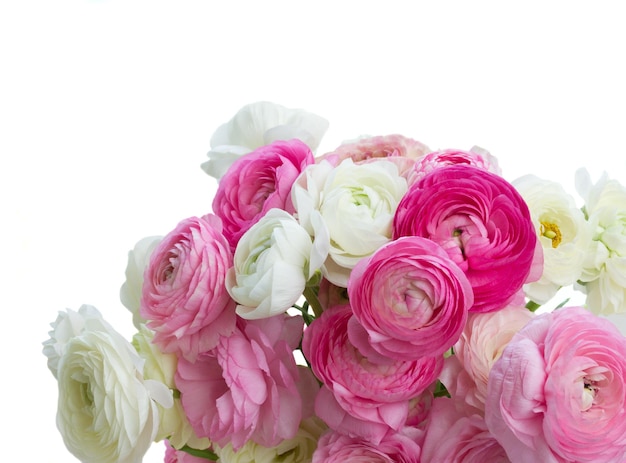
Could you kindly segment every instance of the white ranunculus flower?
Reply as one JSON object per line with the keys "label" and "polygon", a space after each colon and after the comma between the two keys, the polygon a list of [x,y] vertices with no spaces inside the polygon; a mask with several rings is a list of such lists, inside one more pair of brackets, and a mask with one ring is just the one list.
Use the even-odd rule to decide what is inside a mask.
{"label": "white ranunculus flower", "polygon": [[[173,354],[162,353],[152,341],[154,333],[146,327],[142,325],[133,338],[132,343],[136,350],[145,362],[143,372],[144,379],[153,380],[161,383],[168,387],[170,396],[176,388],[174,378],[177,365],[177,357]],[[154,440],[159,441],[167,439],[172,447],[179,449],[185,445],[198,449],[210,448],[211,442],[206,438],[200,438],[196,435],[183,410],[180,398],[175,398],[171,407],[166,407],[157,403],[160,421],[159,428]]]}
{"label": "white ranunculus flower", "polygon": [[58,376],[57,372],[60,358],[64,355],[69,341],[75,337],[87,331],[94,331],[115,332],[114,328],[107,322],[103,318],[100,312],[94,307],[90,305],[82,305],[77,312],[69,308],[64,312],[59,312],[57,319],[51,325],[52,329],[49,333],[50,338],[43,343],[43,353],[48,359],[48,367],[56,379]]}
{"label": "white ranunculus flower", "polygon": [[407,182],[398,172],[396,165],[386,160],[380,160],[356,165],[351,159],[346,159],[334,168],[327,160],[310,166],[301,174],[292,189],[292,198],[298,219],[310,233],[315,233],[308,224],[319,215],[328,230],[331,244],[329,254],[322,268],[325,277],[336,286],[346,287],[351,270],[359,260],[372,254],[391,239],[392,222],[398,203],[407,191]]}
{"label": "white ranunculus flower", "polygon": [[276,462],[289,463],[307,463],[311,461],[319,439],[328,427],[318,417],[312,417],[303,420],[295,437],[283,441],[275,447],[270,448],[264,447],[252,441],[248,441],[245,445],[235,452],[231,444],[215,450],[220,458],[220,463],[272,463]]}
{"label": "white ranunculus flower", "polygon": [[57,426],[69,451],[81,461],[96,463],[140,463],[156,435],[159,420],[157,407],[152,397],[159,396],[159,400],[167,400],[167,388],[156,382],[144,381],[142,375],[143,361],[129,342],[116,332],[108,331],[86,331],[70,339],[58,364],[58,399]]}
{"label": "white ranunculus flower", "polygon": [[152,236],[144,238],[137,242],[133,249],[128,254],[128,259],[125,274],[126,279],[120,289],[120,299],[122,303],[133,315],[133,324],[139,330],[141,326],[145,322],[139,313],[144,273],[146,267],[148,266],[150,257],[153,251],[162,240],[162,236]]}
{"label": "white ranunculus flower", "polygon": [[203,170],[211,176],[219,180],[235,160],[255,149],[278,140],[287,140],[296,138],[306,143],[314,153],[329,125],[327,120],[315,114],[299,109],[293,109],[269,102],[258,102],[247,105],[240,109],[230,121],[220,126],[213,135],[210,143],[211,149],[208,154],[209,160],[202,164]]}
{"label": "white ranunculus flower", "polygon": [[580,169],[576,174],[576,187],[584,202],[584,208],[589,222],[593,230],[592,242],[585,255],[584,270],[581,278],[584,290],[587,294],[587,305],[589,309],[599,314],[626,313],[626,188],[616,180],[612,179],[605,173],[594,186],[588,172],[584,169]]}
{"label": "white ranunculus flower", "polygon": [[234,254],[234,265],[228,272],[226,286],[231,297],[238,303],[237,312],[242,318],[255,319],[270,317],[287,311],[301,296],[307,283],[319,268],[327,255],[328,237],[323,235],[323,230],[319,230],[319,235],[314,242],[307,231],[288,213],[279,209],[272,209],[241,237]]}
{"label": "white ranunculus flower", "polygon": [[548,302],[557,292],[562,287],[574,284],[580,277],[582,273],[584,256],[591,239],[591,229],[581,209],[577,206],[573,197],[563,189],[559,183],[542,179],[533,175],[526,175],[515,180],[513,184],[527,203],[543,250],[544,264],[542,277],[536,282],[530,283],[524,286],[525,293],[531,299],[540,304]]}

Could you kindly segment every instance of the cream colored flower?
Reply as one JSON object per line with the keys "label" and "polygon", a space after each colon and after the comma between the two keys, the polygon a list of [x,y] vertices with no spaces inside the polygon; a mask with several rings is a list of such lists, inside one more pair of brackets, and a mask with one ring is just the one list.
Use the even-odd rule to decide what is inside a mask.
{"label": "cream colored flower", "polygon": [[69,451],[80,460],[96,463],[139,463],[152,443],[157,431],[159,419],[157,406],[152,397],[157,396],[163,400],[163,391],[157,382],[144,381],[142,376],[143,362],[130,343],[117,333],[109,331],[87,331],[70,339],[58,364],[58,399],[57,426]]}
{"label": "cream colored flower", "polygon": [[286,463],[306,463],[310,462],[320,437],[327,428],[323,421],[314,416],[307,419],[303,420],[297,433],[294,438],[285,440],[275,447],[269,448],[259,445],[252,441],[249,441],[241,448],[236,453],[230,444],[222,448],[216,449],[216,453],[219,455],[221,463],[273,463],[277,462]]}
{"label": "cream colored flower", "polygon": [[583,288],[587,295],[587,307],[594,312],[599,314],[626,313],[626,188],[616,180],[610,179],[606,173],[593,185],[588,172],[584,169],[577,171],[576,182],[577,189],[584,201],[584,209],[593,232],[592,242],[586,251],[581,280],[584,284]]}
{"label": "cream colored flower", "polygon": [[234,257],[234,265],[227,274],[226,287],[232,298],[238,303],[237,312],[241,317],[248,319],[266,318],[286,312],[301,296],[309,279],[315,274],[327,255],[328,240],[312,240],[308,232],[287,212],[276,208],[271,210],[247,231],[238,242]]}
{"label": "cream colored flower", "polygon": [[208,154],[209,160],[202,164],[202,169],[209,175],[219,180],[235,160],[257,148],[278,140],[287,140],[296,138],[307,144],[314,153],[329,125],[327,120],[315,114],[299,109],[294,109],[268,102],[258,102],[247,105],[240,109],[230,121],[220,126],[213,135],[210,142],[211,148]]}
{"label": "cream colored flower", "polygon": [[528,205],[537,234],[543,250],[544,264],[542,277],[536,282],[530,283],[524,286],[525,293],[531,299],[540,304],[548,302],[557,292],[562,287],[574,284],[581,276],[583,269],[583,260],[591,239],[591,229],[581,209],[577,206],[573,197],[565,191],[560,184],[539,178],[533,175],[527,175],[515,180],[513,184],[520,193]]}
{"label": "cream colored flower", "polygon": [[162,240],[162,236],[152,236],[144,238],[137,242],[133,249],[128,254],[128,259],[125,274],[126,279],[120,289],[120,298],[122,303],[133,315],[133,323],[138,330],[145,321],[139,313],[144,273],[145,268],[148,266],[149,260],[153,250]]}
{"label": "cream colored flower", "polygon": [[[210,448],[210,441],[205,438],[199,438],[193,430],[185,414],[181,404],[180,398],[173,398],[173,405],[167,408],[157,403],[160,421],[158,431],[154,439],[156,442],[167,439],[172,447],[179,449],[185,445],[199,449]],[[173,354],[166,354],[161,352],[156,345],[152,343],[153,334],[146,326],[141,326],[140,330],[134,335],[132,343],[139,354],[145,361],[143,373],[145,379],[154,380],[166,385],[170,390],[170,396],[175,389],[174,379],[177,363],[177,357]]]}
{"label": "cream colored flower", "polygon": [[325,276],[331,283],[346,288],[351,270],[361,258],[368,256],[391,240],[391,229],[393,219],[398,203],[407,190],[407,182],[399,173],[396,165],[386,160],[377,160],[362,164],[355,164],[349,157],[335,167],[327,161],[308,167],[295,183],[291,193],[298,220],[312,233],[311,219],[319,216],[327,227],[331,244],[328,258],[321,269]]}

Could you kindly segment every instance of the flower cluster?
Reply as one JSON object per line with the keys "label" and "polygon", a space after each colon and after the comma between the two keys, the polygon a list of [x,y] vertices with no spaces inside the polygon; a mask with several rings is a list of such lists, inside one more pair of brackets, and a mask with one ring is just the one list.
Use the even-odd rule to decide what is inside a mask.
{"label": "flower cluster", "polygon": [[[43,351],[59,386],[58,427],[68,449],[81,461],[139,463],[151,443],[164,441],[165,463],[215,461],[226,463],[265,462],[623,462],[626,458],[626,339],[602,314],[626,313],[626,188],[606,175],[594,184],[584,169],[576,177],[582,207],[559,184],[530,175],[506,181],[495,157],[481,148],[432,150],[420,142],[400,135],[366,136],[344,143],[331,153],[314,154],[329,123],[317,115],[268,103],[247,105],[216,131],[204,170],[218,181],[211,209],[202,216],[185,218],[166,236],[145,237],[130,252],[120,297],[138,332],[131,341],[124,340],[91,305],[59,313]],[[543,309],[565,286],[581,293],[585,304]]]}

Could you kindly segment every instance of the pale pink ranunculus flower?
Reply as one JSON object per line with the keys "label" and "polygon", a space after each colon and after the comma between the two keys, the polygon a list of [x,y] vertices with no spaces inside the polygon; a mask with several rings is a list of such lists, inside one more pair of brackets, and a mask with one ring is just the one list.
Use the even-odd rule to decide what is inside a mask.
{"label": "pale pink ranunculus flower", "polygon": [[291,193],[293,183],[306,166],[314,163],[314,157],[309,147],[298,139],[279,141],[261,147],[235,161],[221,179],[212,203],[212,210],[223,222],[224,235],[234,249],[243,234],[272,208],[282,209],[290,213],[293,212]]}
{"label": "pale pink ranunculus flower", "polygon": [[607,462],[616,463],[626,461],[626,339],[611,322],[595,315],[581,307],[567,307],[537,316],[513,337],[490,372],[485,413],[485,419],[489,429],[506,450],[512,461],[521,463],[548,462]]}
{"label": "pale pink ranunculus flower", "polygon": [[497,175],[477,167],[460,164],[435,169],[411,187],[398,205],[393,224],[393,239],[413,235],[428,238],[441,245],[466,274],[474,290],[474,306],[470,309],[475,312],[486,312],[503,308],[513,299],[527,282],[534,281],[540,277],[543,266],[542,250],[538,242],[528,207],[521,196],[509,182]]}
{"label": "pale pink ranunculus flower", "polygon": [[168,441],[164,441],[165,443],[164,463],[206,463],[210,460],[205,459],[207,458],[191,455],[190,453],[174,448]]}
{"label": "pale pink ranunculus flower", "polygon": [[501,175],[501,169],[496,158],[487,151],[478,147],[473,147],[468,151],[453,149],[448,149],[431,152],[420,158],[416,161],[412,169],[407,176],[409,186],[411,185],[435,169],[445,166],[460,164],[470,165],[490,171],[497,175]]}
{"label": "pale pink ranunculus flower", "polygon": [[324,309],[337,305],[342,305],[348,303],[348,297],[347,288],[335,285],[325,278],[321,278],[317,296],[321,306]]}
{"label": "pale pink ranunculus flower", "polygon": [[371,257],[362,259],[353,270],[348,283],[348,294],[354,315],[367,333],[372,348],[381,354],[396,359],[411,360],[423,357],[442,355],[457,341],[465,324],[469,310],[474,300],[472,289],[464,272],[456,265],[443,248],[433,241],[417,236],[406,236],[391,242],[377,250]]}
{"label": "pale pink ranunculus flower", "polygon": [[332,428],[349,434],[362,436],[374,441],[380,441],[389,430],[401,430],[409,416],[410,401],[421,394],[435,380],[441,369],[442,357],[426,355],[422,358],[408,361],[385,357],[373,351],[363,353],[359,349],[360,345],[368,348],[365,334],[354,318],[349,305],[328,308],[305,330],[302,345],[303,352],[316,376],[324,385],[317,397],[315,407],[316,413]]}
{"label": "pale pink ranunculus flower", "polygon": [[312,463],[342,463],[346,462],[355,463],[421,463],[420,457],[421,451],[419,443],[422,434],[418,429],[407,429],[387,434],[381,442],[375,443],[359,437],[353,437],[331,430],[326,432],[320,439],[316,450],[313,455]]}
{"label": "pale pink ranunculus flower", "polygon": [[515,334],[520,330],[533,318],[534,314],[523,306],[519,305],[510,305],[500,310],[484,313],[473,313],[469,315],[467,322],[459,339],[454,346],[454,354],[444,359],[444,366],[440,378],[453,398],[463,401],[483,413],[487,392],[489,373],[493,365],[500,357],[504,349]]}
{"label": "pale pink ranunculus flower", "polygon": [[408,137],[398,134],[380,136],[365,136],[349,141],[343,143],[333,151],[317,157],[318,162],[325,159],[335,165],[348,158],[352,159],[357,164],[383,158],[395,164],[398,168],[400,175],[406,176],[411,172],[416,161],[431,152],[430,148],[418,141]]}
{"label": "pale pink ranunculus flower", "polygon": [[434,400],[429,419],[425,427],[425,434],[422,449],[421,463],[509,463],[510,461],[504,449],[496,439],[489,431],[482,415],[476,414],[449,398],[443,397]]}
{"label": "pale pink ranunculus flower", "polygon": [[144,276],[140,314],[147,322],[147,326],[155,332],[153,341],[164,353],[174,353],[193,361],[198,355],[215,347],[220,337],[229,335],[234,329],[236,320],[235,303],[226,290],[225,281],[228,269],[232,266],[233,256],[230,246],[223,235],[220,219],[211,214],[201,217],[191,217],[180,222],[159,244],[153,252]]}
{"label": "pale pink ranunculus flower", "polygon": [[221,338],[215,349],[209,354],[202,355],[193,363],[184,359],[179,360],[175,379],[176,385],[181,394],[182,405],[197,435],[207,437],[222,448],[230,442],[236,451],[250,439],[263,446],[273,447],[283,440],[293,438],[297,433],[303,414],[303,400],[311,400],[300,395],[300,373],[292,351],[297,348],[303,329],[302,317],[279,316],[247,321],[239,318],[237,330],[230,336]]}

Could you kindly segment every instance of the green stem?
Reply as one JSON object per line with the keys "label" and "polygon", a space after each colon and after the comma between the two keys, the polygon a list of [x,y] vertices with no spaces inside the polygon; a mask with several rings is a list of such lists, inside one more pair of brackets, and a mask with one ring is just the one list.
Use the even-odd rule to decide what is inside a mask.
{"label": "green stem", "polygon": [[322,315],[323,310],[315,292],[313,288],[314,287],[306,286],[303,292],[303,295],[311,307],[316,318]]}

